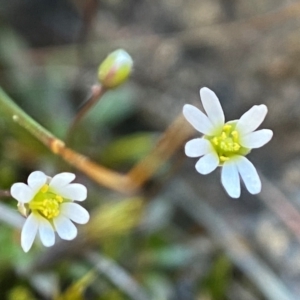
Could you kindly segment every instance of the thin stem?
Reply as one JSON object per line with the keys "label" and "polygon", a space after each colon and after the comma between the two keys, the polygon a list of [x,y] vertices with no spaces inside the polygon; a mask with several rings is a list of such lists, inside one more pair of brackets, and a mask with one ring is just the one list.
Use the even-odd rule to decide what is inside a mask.
{"label": "thin stem", "polygon": [[[195,131],[188,125],[183,116],[179,116],[162,135],[150,154],[143,159],[138,163],[125,175],[116,172],[97,164],[84,155],[80,154],[65,146],[64,142],[57,138],[29,116],[14,103],[4,91],[0,87],[0,103],[2,110],[12,117],[14,121],[27,130],[55,154],[63,158],[68,163],[84,173],[97,183],[106,187],[126,194],[135,192],[150,178],[154,175],[164,162],[172,156]],[[78,116],[83,116],[88,109],[102,96],[105,91],[101,88],[96,92],[89,102],[82,108],[81,112]],[[82,117],[76,117],[77,120]]]}
{"label": "thin stem", "polygon": [[65,146],[64,142],[57,138],[34,120],[12,101],[8,95],[0,88],[0,104],[2,111],[9,115],[14,121],[27,130],[55,154],[61,156],[66,162],[80,170],[96,182],[111,189],[125,193],[128,189],[129,182],[126,176],[110,170],[95,163],[85,156],[78,153],[66,147]]}
{"label": "thin stem", "polygon": [[187,123],[183,116],[178,116],[162,135],[153,149],[150,154],[143,159],[132,168],[127,174],[128,179],[132,182],[131,187],[133,190],[137,189],[142,186],[145,182],[155,174],[160,167],[164,161],[168,160],[178,149],[182,147],[183,143],[194,133],[194,129],[190,126]]}
{"label": "thin stem", "polygon": [[57,140],[52,143],[50,150],[54,153],[60,156],[67,162],[83,172],[92,179],[96,182],[106,187],[123,193],[127,193],[130,188],[131,183],[127,177],[127,176],[111,170],[95,163],[87,157],[76,152],[69,148],[65,147],[65,145],[61,143],[61,141]]}
{"label": "thin stem", "polygon": [[8,190],[0,190],[0,198],[5,197],[11,197],[10,191]]}
{"label": "thin stem", "polygon": [[101,84],[92,86],[91,90],[91,94],[89,98],[84,102],[79,111],[75,117],[69,128],[66,139],[66,141],[69,141],[74,130],[80,121],[86,114],[101,98],[105,93],[108,90],[103,87]]}
{"label": "thin stem", "polygon": [[3,90],[0,86],[0,103],[1,111],[8,115],[17,123],[28,131],[40,141],[47,146],[55,139],[55,136],[43,127],[28,115],[17,105],[13,101]]}

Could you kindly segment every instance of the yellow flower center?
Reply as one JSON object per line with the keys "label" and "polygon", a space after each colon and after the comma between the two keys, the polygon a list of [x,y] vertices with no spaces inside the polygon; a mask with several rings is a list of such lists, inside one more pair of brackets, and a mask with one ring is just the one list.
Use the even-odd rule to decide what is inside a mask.
{"label": "yellow flower center", "polygon": [[219,157],[220,165],[229,160],[232,156],[237,155],[245,155],[249,153],[250,149],[241,146],[239,140],[239,133],[235,130],[236,122],[231,122],[224,125],[220,134],[215,136],[205,136],[205,138],[209,140],[217,153]]}
{"label": "yellow flower center", "polygon": [[60,204],[64,201],[63,197],[60,196],[50,191],[49,190],[49,185],[45,184],[39,191],[35,196],[31,202],[29,202],[29,208],[30,208],[32,212],[36,212],[40,214],[49,220],[53,219],[54,218],[59,215],[60,211]]}

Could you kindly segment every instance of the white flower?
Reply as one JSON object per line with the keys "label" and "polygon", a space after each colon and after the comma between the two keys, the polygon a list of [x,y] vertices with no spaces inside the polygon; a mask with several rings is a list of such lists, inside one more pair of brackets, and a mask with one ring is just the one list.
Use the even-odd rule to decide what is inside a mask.
{"label": "white flower", "polygon": [[225,119],[223,111],[218,99],[214,92],[207,88],[200,89],[200,96],[206,115],[194,106],[187,104],[183,106],[183,113],[188,122],[200,133],[204,134],[202,138],[196,138],[186,143],[185,150],[186,155],[190,157],[201,157],[196,164],[196,170],[202,174],[207,174],[215,170],[218,166],[222,166],[221,177],[221,181],[225,189],[229,195],[234,198],[238,198],[241,192],[240,183],[240,177],[242,178],[248,191],[252,194],[258,194],[261,190],[261,182],[256,170],[252,163],[245,157],[252,149],[261,147],[271,140],[273,133],[270,129],[263,129],[255,131],[263,121],[267,113],[267,107],[264,105],[256,105],[243,114],[240,119],[225,123]]}
{"label": "white flower", "polygon": [[79,204],[73,203],[73,200],[84,201],[87,196],[87,190],[84,185],[76,183],[71,183],[75,178],[74,174],[65,172],[56,175],[52,178],[47,176],[42,171],[35,171],[30,174],[28,178],[28,185],[21,183],[16,183],[11,186],[11,195],[19,202],[18,205],[23,212],[27,207],[31,212],[24,224],[21,235],[21,245],[24,251],[28,252],[32,245],[38,231],[40,238],[44,246],[49,247],[54,245],[55,241],[55,230],[61,238],[69,241],[75,238],[77,234],[77,229],[71,221],[81,224],[87,223],[89,219],[89,213],[82,207]]}

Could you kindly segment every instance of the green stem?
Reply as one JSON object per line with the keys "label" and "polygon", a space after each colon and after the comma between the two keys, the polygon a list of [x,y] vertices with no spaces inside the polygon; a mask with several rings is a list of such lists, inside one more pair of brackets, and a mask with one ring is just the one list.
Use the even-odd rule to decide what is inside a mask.
{"label": "green stem", "polygon": [[28,131],[40,141],[47,146],[50,146],[51,142],[57,138],[39,124],[32,118],[28,115],[16,104],[14,102],[4,91],[0,86],[0,107],[1,111],[11,117],[13,121],[17,123]]}
{"label": "green stem", "polygon": [[28,131],[55,154],[63,158],[67,162],[83,172],[92,179],[102,185],[121,192],[126,192],[130,183],[126,176],[113,171],[106,168],[93,162],[87,157],[76,152],[69,148],[65,147],[64,142],[58,139],[52,134],[40,125],[24,112],[21,108],[17,106],[9,96],[0,88],[0,110],[12,118],[17,123]]}
{"label": "green stem", "polygon": [[103,86],[99,84],[92,87],[92,91],[91,96],[86,100],[88,101],[84,102],[79,111],[75,117],[69,128],[66,138],[66,140],[67,145],[69,140],[70,141],[71,136],[75,129],[78,124],[81,120],[92,107],[100,100],[107,90]]}

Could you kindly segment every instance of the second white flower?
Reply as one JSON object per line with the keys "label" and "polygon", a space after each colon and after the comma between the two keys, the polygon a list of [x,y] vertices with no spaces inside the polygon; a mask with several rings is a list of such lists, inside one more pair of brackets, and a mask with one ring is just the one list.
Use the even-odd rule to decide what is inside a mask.
{"label": "second white flower", "polygon": [[202,138],[194,139],[186,143],[185,150],[186,155],[190,157],[201,157],[196,164],[196,170],[202,174],[207,174],[215,170],[218,166],[222,166],[221,181],[225,189],[229,195],[234,198],[238,198],[241,192],[240,183],[240,175],[243,180],[248,191],[252,194],[258,194],[261,190],[261,182],[256,170],[252,163],[245,157],[252,149],[261,147],[271,140],[273,133],[270,129],[263,129],[255,131],[263,121],[267,113],[267,107],[263,105],[254,106],[249,110],[238,120],[230,121],[225,123],[225,119],[223,110],[217,97],[214,92],[207,88],[202,88],[200,91],[201,100],[206,114],[194,106],[187,104],[183,106],[183,113],[188,122],[200,133],[204,134]]}
{"label": "second white flower", "polygon": [[81,184],[75,183],[71,183],[75,178],[74,174],[65,172],[56,175],[52,178],[47,176],[42,171],[35,171],[28,176],[28,185],[21,183],[16,183],[11,186],[11,194],[18,202],[19,209],[26,213],[28,209],[30,213],[24,224],[21,234],[21,245],[24,251],[28,252],[32,245],[38,231],[40,238],[44,246],[49,247],[55,244],[55,230],[61,238],[67,240],[71,240],[75,238],[77,234],[77,229],[73,223],[74,222],[81,224],[87,223],[89,219],[89,213],[80,205],[73,202],[74,200],[81,201],[85,200],[87,196],[87,188]]}

